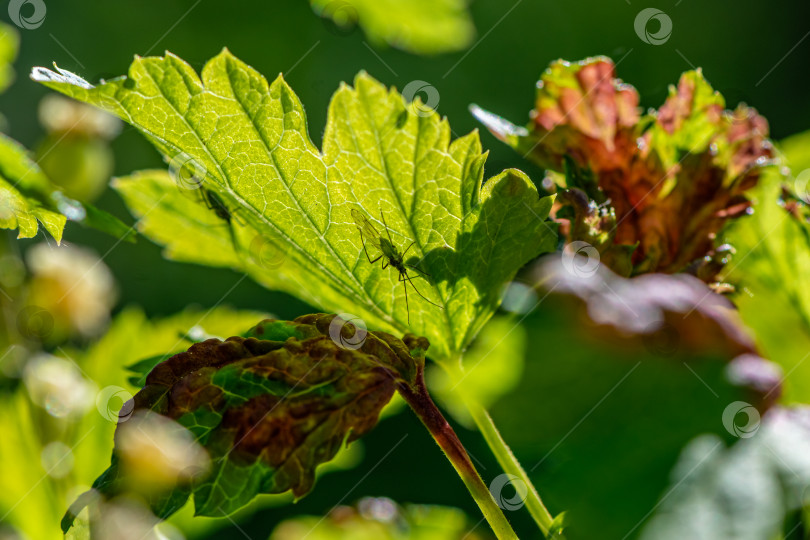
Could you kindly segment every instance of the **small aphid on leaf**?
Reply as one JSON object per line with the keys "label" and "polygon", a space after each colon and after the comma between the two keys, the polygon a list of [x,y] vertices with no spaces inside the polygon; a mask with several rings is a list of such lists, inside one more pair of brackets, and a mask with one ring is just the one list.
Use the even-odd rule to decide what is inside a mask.
{"label": "small aphid on leaf", "polygon": [[[374,264],[382,258],[386,258],[382,264],[382,270],[390,266],[398,271],[398,282],[403,282],[405,290],[406,309],[408,316],[408,324],[410,324],[409,315],[409,308],[407,292],[407,286],[409,282],[420,297],[430,304],[443,310],[443,308],[427,299],[417,288],[408,274],[407,267],[414,269],[425,277],[431,277],[427,273],[412,265],[405,263],[405,255],[415,242],[411,242],[405,250],[401,251],[395,246],[381,210],[381,218],[386,231],[387,237],[381,236],[368,219],[358,209],[352,209],[351,213],[360,233],[364,251],[370,264]],[[369,243],[380,251],[380,255],[372,260],[366,247],[366,243]]]}
{"label": "small aphid on leaf", "polygon": [[[213,191],[202,187],[200,190],[200,197],[207,208],[212,211],[220,219],[224,221],[229,230],[234,249],[240,257],[243,254],[242,249],[238,241],[233,222],[235,215],[228,208],[221,197]],[[240,220],[238,223],[243,224]]]}
{"label": "small aphid on leaf", "polygon": [[203,201],[208,208],[213,211],[221,219],[230,225],[232,217],[231,213],[228,209],[219,195],[210,190],[203,188],[202,191],[202,195]]}

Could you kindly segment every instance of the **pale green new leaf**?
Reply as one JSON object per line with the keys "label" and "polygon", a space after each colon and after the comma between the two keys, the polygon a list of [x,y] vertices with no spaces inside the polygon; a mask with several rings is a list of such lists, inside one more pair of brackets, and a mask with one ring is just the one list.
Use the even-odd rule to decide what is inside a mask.
{"label": "pale green new leaf", "polygon": [[242,262],[235,252],[227,224],[197,200],[199,193],[185,194],[177,188],[175,181],[167,171],[162,169],[141,171],[128,177],[116,178],[112,181],[112,187],[121,194],[131,211],[142,218],[137,225],[139,232],[165,246],[164,256],[177,261],[197,263],[209,266],[240,267]]}
{"label": "pale green new leaf", "polygon": [[189,192],[178,189],[174,178],[166,170],[149,170],[113,180],[112,186],[121,194],[130,210],[139,217],[138,231],[164,247],[164,256],[172,260],[218,267],[226,267],[247,273],[257,282],[270,288],[279,288],[289,291],[313,305],[321,305],[321,297],[316,295],[313,288],[302,287],[292,260],[288,260],[287,254],[274,244],[267,242],[249,225],[241,221],[238,216],[232,221],[231,225],[241,247],[235,249],[231,230],[227,223],[200,202],[200,194],[196,191]]}
{"label": "pale green new leaf", "polygon": [[724,240],[736,247],[736,252],[723,277],[737,287],[735,302],[745,323],[753,330],[759,345],[769,359],[781,365],[785,373],[784,400],[789,403],[810,401],[810,364],[807,360],[810,349],[810,291],[807,287],[807,270],[810,266],[810,228],[803,203],[797,203],[796,215],[790,213],[780,201],[783,184],[796,189],[798,195],[806,197],[806,176],[802,176],[810,155],[810,137],[798,135],[790,138],[783,148],[785,160],[794,172],[790,178],[784,176],[775,168],[768,171],[761,182],[752,192],[753,214],[737,221],[725,231]]}
{"label": "pale green new leaf", "polygon": [[[779,147],[792,172],[795,177],[801,177],[806,169],[810,169],[810,131],[805,131],[790,136],[779,142]],[[800,186],[800,191],[804,192],[807,188],[806,184],[805,186]]]}
{"label": "pale green new leaf", "polygon": [[17,55],[19,47],[19,36],[16,30],[10,26],[4,23],[0,23],[0,92],[5,91],[14,79],[14,72],[12,64]]}
{"label": "pale green new leaf", "polygon": [[45,206],[45,193],[49,188],[49,182],[34,163],[25,154],[25,150],[15,142],[3,135],[0,135],[0,229],[19,229],[18,238],[32,238],[38,233],[38,221],[60,243],[66,221],[65,216]]}
{"label": "pale green new leaf", "polygon": [[[556,233],[546,221],[552,199],[540,199],[531,181],[518,170],[505,171],[482,186],[484,159],[477,132],[451,141],[449,124],[432,111],[405,103],[400,95],[361,72],[352,86],[342,85],[330,102],[322,152],[309,139],[303,106],[281,76],[271,83],[226,50],[205,65],[200,78],[187,63],[172,55],[135,59],[128,75],[95,87],[70,72],[35,68],[31,77],[65,94],[105,108],[140,129],[173,164],[181,163],[197,172],[204,189],[217,193],[228,209],[230,221],[218,216],[221,232],[192,233],[198,227],[168,222],[168,214],[177,212],[177,189],[154,177],[149,185],[124,189],[128,202],[138,197],[143,230],[165,229],[156,236],[181,258],[211,263],[212,257],[189,244],[205,237],[217,244],[236,227],[237,247],[221,263],[234,255],[261,269],[260,282],[306,299],[324,310],[354,313],[371,327],[400,335],[408,331],[428,337],[433,355],[441,359],[463,350],[498,306],[501,287],[528,260],[555,247]],[[404,261],[431,275],[428,279],[410,269],[413,285],[438,308],[419,297],[409,283],[410,325],[403,287],[394,268],[369,263],[350,210],[359,209],[381,233],[386,230],[380,215],[383,211],[393,244],[401,251],[414,242]],[[270,244],[284,254],[269,263],[252,249]]]}
{"label": "pale green new leaf", "polygon": [[60,243],[67,219],[78,222],[86,226],[100,230],[129,241],[135,241],[129,228],[113,216],[90,205],[67,197],[48,179],[36,163],[29,158],[24,147],[4,135],[0,134],[0,229],[19,229],[18,238],[32,238],[38,233],[38,221]]}
{"label": "pale green new leaf", "polygon": [[352,24],[359,24],[370,41],[375,44],[387,44],[410,52],[422,54],[434,54],[460,50],[470,45],[475,34],[475,29],[465,0],[311,0],[311,4],[317,13],[332,20],[340,28],[350,29]]}

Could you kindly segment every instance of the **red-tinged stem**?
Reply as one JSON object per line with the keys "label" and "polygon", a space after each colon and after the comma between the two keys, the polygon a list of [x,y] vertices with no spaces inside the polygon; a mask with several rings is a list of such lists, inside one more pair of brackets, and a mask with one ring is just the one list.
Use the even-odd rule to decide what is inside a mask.
{"label": "red-tinged stem", "polygon": [[472,495],[498,539],[518,539],[501,508],[497,504],[488,488],[478,473],[459,439],[429,395],[424,380],[423,369],[420,365],[414,386],[403,383],[398,384],[399,392],[421,420],[445,454]]}

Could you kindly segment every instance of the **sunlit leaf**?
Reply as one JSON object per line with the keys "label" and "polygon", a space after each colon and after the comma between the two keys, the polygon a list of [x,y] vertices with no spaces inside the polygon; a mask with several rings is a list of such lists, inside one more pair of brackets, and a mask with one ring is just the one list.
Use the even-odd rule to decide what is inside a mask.
{"label": "sunlit leaf", "polygon": [[[759,345],[769,358],[782,366],[785,372],[785,398],[787,402],[810,402],[810,364],[807,360],[810,349],[810,291],[807,287],[807,270],[810,266],[810,228],[806,203],[783,192],[790,184],[784,176],[774,170],[752,193],[753,213],[730,226],[723,236],[723,240],[735,246],[736,252],[732,257],[723,278],[736,287],[734,300],[745,323],[754,330]],[[787,158],[790,163],[796,162],[795,176],[799,176],[805,155],[793,151],[801,148],[794,143]],[[792,178],[794,186],[799,188],[806,197],[805,183],[806,177]]]}
{"label": "sunlit leaf", "polygon": [[3,92],[14,81],[14,72],[12,64],[17,55],[19,44],[19,36],[16,30],[4,23],[0,23],[0,92]]}
{"label": "sunlit leaf", "polygon": [[491,537],[483,527],[476,527],[474,522],[460,509],[445,506],[408,504],[400,505],[389,499],[382,497],[375,498],[368,497],[361,499],[352,507],[342,506],[326,516],[298,516],[281,522],[270,535],[270,540],[291,540],[305,537],[314,540],[400,540],[407,538],[411,540],[480,540]]}
{"label": "sunlit leaf", "polygon": [[4,135],[0,135],[0,228],[9,229],[18,229],[18,238],[30,238],[37,234],[40,223],[59,243],[67,220],[75,221],[87,226],[133,241],[129,228],[113,216],[90,205],[68,198],[54,186],[33,161],[28,157],[24,148]]}
{"label": "sunlit leaf", "polygon": [[[177,189],[198,187],[198,205],[215,193],[225,207],[211,209],[220,221],[218,229],[202,235],[206,248],[221,244],[234,226],[238,246],[221,248],[222,255],[199,254],[204,263],[227,264],[231,251],[262,266],[262,250],[269,245],[284,254],[281,264],[265,264],[258,281],[298,296],[326,310],[355,313],[370,326],[400,334],[410,330],[429,338],[436,358],[446,358],[465,347],[498,306],[501,287],[528,260],[555,247],[555,229],[545,222],[552,199],[540,199],[531,181],[521,172],[509,169],[482,185],[484,160],[476,132],[452,141],[449,124],[421,103],[411,104],[364,73],[357,76],[353,87],[342,85],[330,103],[322,152],[310,142],[302,104],[280,76],[272,84],[226,50],[205,65],[200,79],[190,66],[175,56],[136,58],[128,77],[115,79],[95,87],[70,72],[35,68],[31,77],[70,96],[106,108],[140,129],[164,154],[180,188],[166,186],[165,176],[122,189],[128,200],[138,199],[135,211],[142,214],[143,230],[171,229],[192,231],[194,224],[160,221],[179,207]],[[413,244],[403,261],[423,271],[409,269],[408,310],[405,299],[406,286],[395,269],[370,264],[351,213],[352,208],[362,212],[400,253]],[[159,233],[171,253],[188,260],[198,233],[167,239],[165,233]]]}
{"label": "sunlit leaf", "polygon": [[331,19],[339,32],[349,32],[356,23],[361,27],[370,41],[375,44],[387,44],[410,52],[422,54],[432,54],[456,51],[469,46],[475,34],[475,30],[467,6],[467,0],[310,0],[315,11],[323,17]]}

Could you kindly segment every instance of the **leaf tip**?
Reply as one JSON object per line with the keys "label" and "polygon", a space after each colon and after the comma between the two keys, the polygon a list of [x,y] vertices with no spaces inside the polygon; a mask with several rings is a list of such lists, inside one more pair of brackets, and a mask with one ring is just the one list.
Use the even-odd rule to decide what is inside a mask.
{"label": "leaf tip", "polygon": [[516,145],[512,143],[518,138],[528,136],[528,130],[524,127],[518,126],[499,116],[480,107],[476,104],[470,104],[469,109],[470,113],[480,122],[498,139],[512,146]]}
{"label": "leaf tip", "polygon": [[63,84],[67,84],[80,87],[88,90],[94,88],[88,81],[69,71],[58,67],[54,61],[53,66],[53,70],[44,67],[34,66],[29,76],[33,81],[45,84],[52,83]]}

